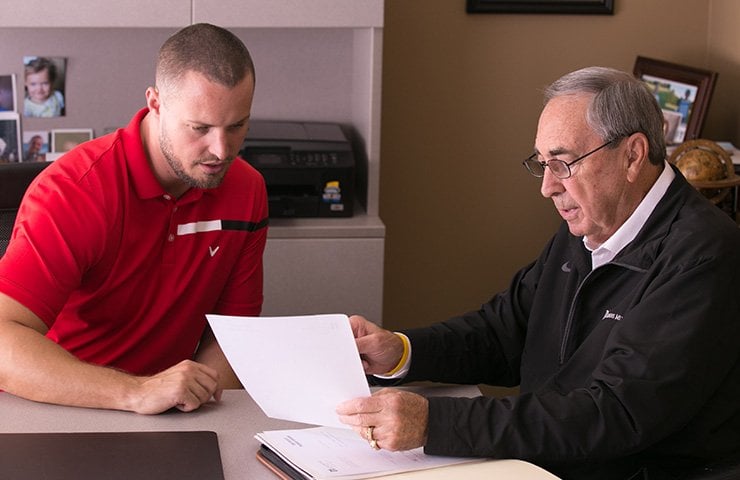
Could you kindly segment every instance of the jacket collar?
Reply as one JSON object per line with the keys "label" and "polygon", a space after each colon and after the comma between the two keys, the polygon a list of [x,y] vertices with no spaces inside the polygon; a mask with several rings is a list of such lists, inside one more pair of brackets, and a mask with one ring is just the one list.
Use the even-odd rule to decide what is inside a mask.
{"label": "jacket collar", "polygon": [[692,187],[681,173],[674,165],[670,165],[676,175],[662,199],[660,200],[644,225],[633,240],[615,257],[614,262],[620,264],[640,269],[647,269],[653,264],[663,243],[676,219],[679,212],[691,197],[700,194]]}
{"label": "jacket collar", "polygon": [[[701,195],[689,183],[674,165],[669,165],[674,171],[675,177],[647,220],[634,239],[621,250],[611,262],[630,268],[641,270],[646,270],[654,263],[662,244],[667,236],[680,210],[692,196]],[[587,272],[591,270],[591,258],[590,253],[583,244],[583,236],[576,237],[571,235],[571,242],[572,258],[578,266],[579,271]],[[567,229],[567,225],[564,221],[560,228]]]}

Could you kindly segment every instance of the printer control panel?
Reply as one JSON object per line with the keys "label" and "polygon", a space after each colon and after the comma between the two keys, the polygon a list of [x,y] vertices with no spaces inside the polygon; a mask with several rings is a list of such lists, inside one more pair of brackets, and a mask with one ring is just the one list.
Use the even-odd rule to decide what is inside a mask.
{"label": "printer control panel", "polygon": [[339,165],[339,154],[334,152],[293,152],[290,157],[290,166],[321,166],[326,167]]}

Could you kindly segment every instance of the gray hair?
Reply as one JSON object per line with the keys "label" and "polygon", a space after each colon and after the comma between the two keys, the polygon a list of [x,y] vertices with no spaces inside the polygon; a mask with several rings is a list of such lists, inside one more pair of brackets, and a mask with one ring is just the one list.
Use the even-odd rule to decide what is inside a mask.
{"label": "gray hair", "polygon": [[565,75],[546,88],[544,96],[546,104],[555,97],[578,94],[592,94],[593,98],[586,115],[586,120],[590,127],[606,141],[622,138],[638,132],[646,135],[649,145],[649,159],[652,164],[659,165],[664,162],[666,150],[663,126],[663,114],[657,101],[644,82],[623,71],[604,67],[588,67]]}

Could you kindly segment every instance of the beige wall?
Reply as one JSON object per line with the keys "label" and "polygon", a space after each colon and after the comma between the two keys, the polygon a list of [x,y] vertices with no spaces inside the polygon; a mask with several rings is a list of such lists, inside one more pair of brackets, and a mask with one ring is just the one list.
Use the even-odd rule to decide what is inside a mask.
{"label": "beige wall", "polygon": [[465,14],[463,0],[388,0],[385,8],[382,124],[381,215],[387,226],[384,323],[389,329],[423,325],[478,306],[497,291],[505,288],[514,271],[535,258],[560,221],[550,203],[539,195],[539,182],[525,172],[520,161],[532,151],[542,87],[564,73],[587,65],[604,65],[631,71],[637,54],[720,71],[720,77],[704,136],[739,141],[737,101],[740,53],[736,47],[739,43],[740,3],[735,0],[682,0],[680,4],[674,0],[617,0],[614,16]]}
{"label": "beige wall", "polygon": [[710,0],[707,54],[709,68],[719,73],[717,88],[711,104],[705,129],[706,136],[714,135],[710,138],[732,140],[736,146],[740,146],[740,78],[740,3],[736,0]]}

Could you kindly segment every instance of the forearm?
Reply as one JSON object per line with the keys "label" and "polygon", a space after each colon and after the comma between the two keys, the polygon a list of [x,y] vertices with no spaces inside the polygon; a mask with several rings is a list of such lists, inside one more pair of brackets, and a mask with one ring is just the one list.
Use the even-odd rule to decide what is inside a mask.
{"label": "forearm", "polygon": [[195,361],[208,366],[217,371],[219,375],[218,389],[239,389],[243,388],[239,380],[217,342],[210,328],[207,327],[195,356]]}
{"label": "forearm", "polygon": [[428,327],[403,331],[410,340],[413,354],[405,380],[410,381],[424,380],[451,383],[474,384],[484,383],[495,385],[513,386],[519,383],[518,371],[513,367],[519,367],[507,360],[495,327],[490,326],[496,320],[487,317],[491,316],[483,308],[479,311],[468,313]]}
{"label": "forearm", "polygon": [[83,407],[128,410],[135,410],[135,393],[140,384],[140,379],[116,370],[84,363],[32,328],[14,322],[1,322],[0,327],[0,388],[21,397],[41,402]]}

